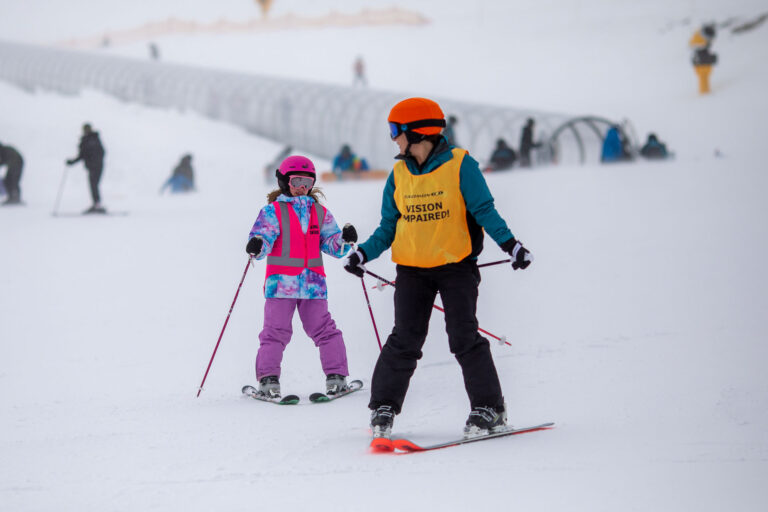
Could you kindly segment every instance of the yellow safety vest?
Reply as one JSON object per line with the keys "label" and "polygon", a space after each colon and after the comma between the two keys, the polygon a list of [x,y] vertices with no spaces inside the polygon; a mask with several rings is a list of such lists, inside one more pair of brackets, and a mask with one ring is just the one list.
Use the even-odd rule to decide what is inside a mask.
{"label": "yellow safety vest", "polygon": [[453,158],[429,173],[421,175],[412,175],[405,162],[399,161],[394,165],[395,201],[401,216],[397,221],[395,237],[392,246],[392,260],[399,264],[424,268],[430,268],[461,261],[470,254],[472,249],[471,240],[467,223],[465,202],[460,190],[460,166],[467,151],[456,148],[452,150]]}

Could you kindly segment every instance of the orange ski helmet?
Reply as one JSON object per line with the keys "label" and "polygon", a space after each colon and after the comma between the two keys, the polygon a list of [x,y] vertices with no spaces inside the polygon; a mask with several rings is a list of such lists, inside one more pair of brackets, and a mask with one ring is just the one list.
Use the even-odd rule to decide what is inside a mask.
{"label": "orange ski helmet", "polygon": [[391,139],[395,138],[402,133],[406,133],[410,142],[418,142],[426,136],[439,134],[446,125],[444,113],[437,103],[427,98],[413,97],[401,101],[392,108],[388,117]]}

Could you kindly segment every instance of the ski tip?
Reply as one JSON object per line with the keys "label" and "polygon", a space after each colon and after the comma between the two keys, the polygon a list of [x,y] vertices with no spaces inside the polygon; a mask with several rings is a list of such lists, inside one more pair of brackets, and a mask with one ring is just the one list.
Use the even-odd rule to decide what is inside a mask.
{"label": "ski tip", "polygon": [[390,439],[381,437],[379,438],[375,438],[371,441],[370,446],[371,452],[376,453],[385,453],[392,452],[394,449],[393,441]]}
{"label": "ski tip", "polygon": [[281,405],[294,405],[298,403],[299,403],[300,399],[297,395],[289,395],[284,397],[278,402],[277,403]]}
{"label": "ski tip", "polygon": [[394,448],[399,451],[410,452],[423,451],[423,448],[410,441],[406,439],[398,439],[392,441]]}
{"label": "ski tip", "polygon": [[314,393],[312,393],[309,398],[311,402],[316,403],[330,402],[330,398],[326,395],[322,393],[318,392]]}

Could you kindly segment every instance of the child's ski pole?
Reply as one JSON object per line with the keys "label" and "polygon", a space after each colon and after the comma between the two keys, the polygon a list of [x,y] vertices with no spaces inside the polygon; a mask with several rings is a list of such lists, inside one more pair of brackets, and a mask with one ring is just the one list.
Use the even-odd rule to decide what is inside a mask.
{"label": "child's ski pole", "polygon": [[239,284],[233,301],[226,318],[212,355],[197,393],[197,397],[199,397],[217,351],[226,327],[234,307],[248,270],[251,263],[251,257],[249,256],[245,269]]}

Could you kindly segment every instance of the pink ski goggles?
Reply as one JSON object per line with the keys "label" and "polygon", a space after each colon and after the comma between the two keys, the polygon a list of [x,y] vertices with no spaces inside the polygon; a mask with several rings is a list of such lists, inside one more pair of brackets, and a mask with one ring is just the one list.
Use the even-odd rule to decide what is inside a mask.
{"label": "pink ski goggles", "polygon": [[314,177],[302,176],[290,176],[289,179],[289,185],[294,188],[308,188],[306,189],[312,188],[315,181]]}

